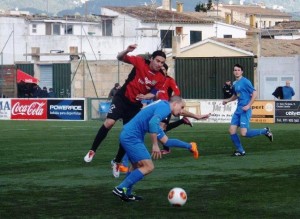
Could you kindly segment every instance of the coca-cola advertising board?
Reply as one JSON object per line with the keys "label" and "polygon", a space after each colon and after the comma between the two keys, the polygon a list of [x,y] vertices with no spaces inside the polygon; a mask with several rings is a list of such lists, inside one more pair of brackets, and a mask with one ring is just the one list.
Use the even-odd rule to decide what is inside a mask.
{"label": "coca-cola advertising board", "polygon": [[47,119],[47,100],[45,99],[11,99],[11,119],[20,119],[25,120],[30,119],[39,120],[43,120]]}

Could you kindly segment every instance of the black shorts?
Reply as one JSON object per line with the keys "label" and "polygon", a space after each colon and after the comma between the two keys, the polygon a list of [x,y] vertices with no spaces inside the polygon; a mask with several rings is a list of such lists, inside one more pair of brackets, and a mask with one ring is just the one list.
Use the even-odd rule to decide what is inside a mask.
{"label": "black shorts", "polygon": [[125,97],[121,95],[115,95],[112,100],[112,102],[109,110],[107,116],[107,118],[112,119],[116,121],[120,119],[122,119],[124,124],[128,123],[140,110],[142,108],[142,104],[140,103],[132,103]]}

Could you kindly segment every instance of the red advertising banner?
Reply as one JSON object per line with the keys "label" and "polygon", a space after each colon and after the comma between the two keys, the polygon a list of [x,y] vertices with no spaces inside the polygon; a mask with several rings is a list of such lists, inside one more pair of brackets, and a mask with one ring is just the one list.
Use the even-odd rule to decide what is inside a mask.
{"label": "red advertising banner", "polygon": [[12,99],[11,102],[11,119],[47,119],[47,100],[45,99]]}

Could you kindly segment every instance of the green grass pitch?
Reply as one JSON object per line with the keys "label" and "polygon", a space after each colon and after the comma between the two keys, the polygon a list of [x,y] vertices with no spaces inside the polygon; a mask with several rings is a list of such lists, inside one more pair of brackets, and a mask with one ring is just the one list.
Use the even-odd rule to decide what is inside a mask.
{"label": "green grass pitch", "polygon": [[[241,138],[247,153],[246,157],[230,157],[234,149],[228,134],[228,124],[195,124],[193,128],[186,126],[181,126],[169,132],[169,137],[176,138],[189,142],[194,141],[198,143],[200,155],[199,160],[194,160],[191,153],[182,149],[172,149],[172,153],[164,156],[163,159],[154,161],[156,169],[135,186],[135,192],[145,198],[142,202],[134,203],[123,202],[112,194],[112,189],[122,181],[124,175],[117,179],[112,177],[110,163],[118,148],[118,137],[121,127],[120,121],[108,135],[98,150],[92,163],[84,163],[83,158],[87,152],[102,122],[96,121],[81,122],[11,121],[0,121],[0,218],[140,218],[285,218],[300,218],[300,124],[273,124],[269,125],[275,135],[273,144],[264,136],[249,139]],[[166,197],[172,187],[182,187],[187,192],[188,200],[184,207],[171,207]],[[251,124],[252,128],[264,128],[265,124]],[[145,142],[150,145],[149,137]]]}

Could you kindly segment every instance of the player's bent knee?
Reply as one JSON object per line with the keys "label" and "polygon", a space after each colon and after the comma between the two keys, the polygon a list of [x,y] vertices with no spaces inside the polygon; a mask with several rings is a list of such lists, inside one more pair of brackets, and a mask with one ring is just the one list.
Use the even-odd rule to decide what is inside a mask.
{"label": "player's bent knee", "polygon": [[230,129],[228,130],[230,135],[236,134],[236,130]]}
{"label": "player's bent knee", "polygon": [[104,123],[104,125],[107,129],[111,129],[114,125],[116,121],[112,119],[109,119],[107,118]]}
{"label": "player's bent knee", "polygon": [[146,175],[150,173],[154,170],[154,165],[152,161],[150,160],[143,160],[139,162],[138,163],[139,169],[144,173],[142,174]]}
{"label": "player's bent knee", "polygon": [[239,134],[243,137],[247,136],[246,135],[246,133],[242,132]]}
{"label": "player's bent knee", "polygon": [[244,137],[247,135],[247,129],[245,128],[241,128],[240,130],[240,134],[243,138]]}

